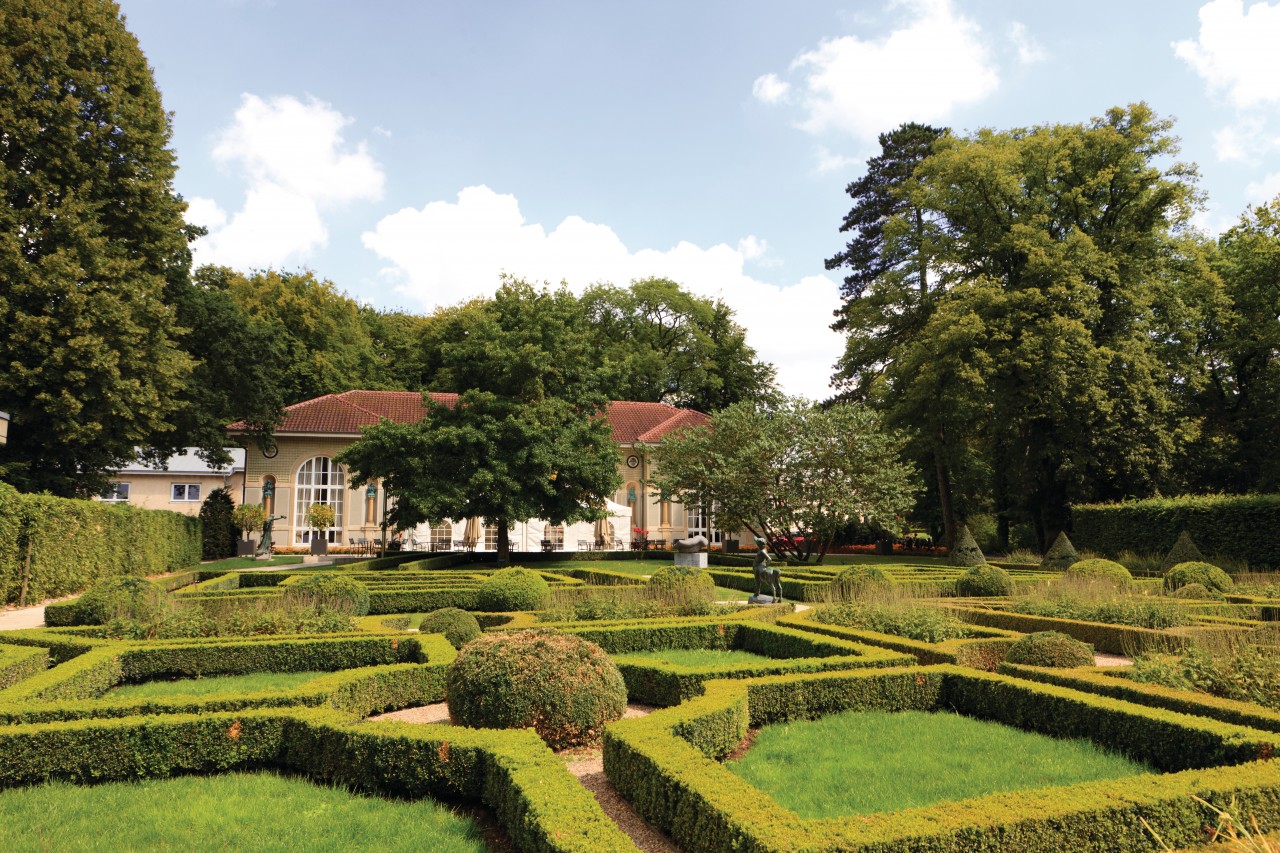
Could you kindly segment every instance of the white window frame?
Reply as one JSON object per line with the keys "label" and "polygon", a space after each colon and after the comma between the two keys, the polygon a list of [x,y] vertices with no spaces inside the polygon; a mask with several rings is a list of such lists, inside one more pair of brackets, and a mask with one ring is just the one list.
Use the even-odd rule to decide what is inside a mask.
{"label": "white window frame", "polygon": [[450,520],[446,520],[439,524],[431,526],[430,531],[430,546],[434,551],[443,544],[445,550],[449,550],[452,545],[453,524]]}
{"label": "white window frame", "polygon": [[335,521],[333,526],[322,531],[327,541],[333,544],[341,544],[345,518],[346,469],[326,456],[315,456],[303,462],[299,467],[294,478],[295,487],[293,528],[295,545],[310,544],[315,531],[306,524],[306,512],[313,503],[323,503],[334,507]]}
{"label": "white window frame", "polygon": [[556,525],[548,524],[545,529],[545,539],[550,543],[552,550],[564,550],[564,545],[565,529],[564,525]]}
{"label": "white window frame", "polygon": [[111,482],[101,495],[100,499],[105,502],[118,503],[128,503],[130,491],[130,483],[126,482]]}
{"label": "white window frame", "polygon": [[[171,491],[170,502],[182,502],[187,503],[200,501],[200,484],[196,483],[171,483]],[[182,490],[183,497],[178,497],[178,489]],[[195,492],[195,497],[188,497],[193,489]]]}

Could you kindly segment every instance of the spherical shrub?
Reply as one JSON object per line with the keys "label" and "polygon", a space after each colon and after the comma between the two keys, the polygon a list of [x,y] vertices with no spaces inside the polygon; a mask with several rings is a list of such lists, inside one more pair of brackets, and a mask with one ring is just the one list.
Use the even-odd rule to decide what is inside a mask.
{"label": "spherical shrub", "polygon": [[956,582],[957,594],[963,596],[993,597],[1010,595],[1013,590],[1013,582],[1008,572],[999,567],[987,565],[970,568]]}
{"label": "spherical shrub", "polygon": [[467,644],[446,672],[446,693],[450,715],[455,723],[475,727],[506,728],[534,728],[553,750],[592,744],[599,741],[606,723],[620,718],[626,709],[626,687],[618,668],[600,647],[575,635],[538,630],[486,634]]}
{"label": "spherical shrub", "polygon": [[459,649],[464,645],[483,634],[477,618],[467,611],[452,607],[435,610],[423,618],[419,628],[420,633],[442,633],[455,649]]}
{"label": "spherical shrub", "polygon": [[123,619],[146,623],[160,618],[164,603],[164,593],[156,586],[143,578],[131,576],[113,576],[98,581],[76,601],[77,622],[88,625],[103,625],[115,619]]}
{"label": "spherical shrub", "polygon": [[673,565],[657,569],[647,582],[651,590],[668,600],[681,604],[693,601],[712,601],[715,595],[715,582],[708,572],[700,568]]}
{"label": "spherical shrub", "polygon": [[332,573],[309,574],[300,580],[285,585],[284,600],[288,607],[309,607],[319,611],[330,611],[355,616],[363,616],[369,612],[369,588],[361,582]]}
{"label": "spherical shrub", "polygon": [[1009,663],[1043,667],[1067,668],[1093,665],[1095,660],[1093,646],[1058,632],[1047,631],[1030,634],[1020,639],[1011,646],[1004,660]]}
{"label": "spherical shrub", "polygon": [[1199,584],[1210,590],[1221,592],[1229,589],[1234,585],[1231,577],[1221,568],[1205,562],[1183,562],[1174,566],[1167,571],[1164,577],[1164,590],[1174,591],[1191,584]]}
{"label": "spherical shrub", "polygon": [[548,606],[550,599],[550,586],[537,572],[520,568],[506,568],[498,571],[482,582],[478,590],[478,603],[481,610],[492,612],[504,612],[522,610],[539,610]]}
{"label": "spherical shrub", "polygon": [[1133,579],[1131,574],[1126,567],[1117,562],[1100,558],[1091,558],[1074,563],[1065,572],[1066,577],[1079,579],[1108,581],[1123,585],[1131,583]]}
{"label": "spherical shrub", "polygon": [[893,583],[891,577],[877,566],[856,565],[844,569],[838,573],[832,583],[832,591],[840,598],[855,598],[877,587],[887,587]]}
{"label": "spherical shrub", "polygon": [[1206,587],[1202,584],[1193,582],[1182,586],[1173,591],[1167,593],[1170,597],[1195,600],[1200,599],[1206,599],[1223,600],[1224,596],[1219,592],[1211,590]]}

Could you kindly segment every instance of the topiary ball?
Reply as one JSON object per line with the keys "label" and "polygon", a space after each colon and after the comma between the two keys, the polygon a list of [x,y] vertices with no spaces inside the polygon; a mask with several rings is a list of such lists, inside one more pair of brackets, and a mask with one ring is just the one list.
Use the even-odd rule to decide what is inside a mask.
{"label": "topiary ball", "polygon": [[1008,572],[999,567],[987,565],[970,568],[956,582],[957,594],[961,596],[992,597],[1011,595],[1013,591],[1013,582]]}
{"label": "topiary ball", "polygon": [[677,600],[681,603],[687,603],[693,601],[713,601],[715,596],[715,582],[708,572],[700,568],[672,565],[657,569],[647,582],[650,589],[660,594],[664,599]]}
{"label": "topiary ball", "polygon": [[837,574],[832,582],[832,591],[838,598],[854,598],[864,594],[873,589],[887,587],[893,584],[892,578],[885,572],[876,566],[856,565],[845,568]]}
{"label": "topiary ball", "polygon": [[1095,665],[1094,647],[1059,632],[1047,631],[1030,634],[1020,639],[1011,646],[1005,658],[1008,663],[1042,667],[1065,668]]}
{"label": "topiary ball", "polygon": [[1219,592],[1211,590],[1200,583],[1189,583],[1171,592],[1166,593],[1171,597],[1181,599],[1204,599],[1223,600],[1224,596]]}
{"label": "topiary ball", "polygon": [[577,636],[542,630],[488,633],[467,644],[447,670],[446,683],[447,704],[454,723],[468,726],[495,728],[533,728],[554,750],[594,744],[600,740],[605,724],[621,718],[626,708],[626,686],[616,665],[600,647]]}
{"label": "topiary ball", "polygon": [[507,568],[496,572],[481,583],[477,595],[479,608],[484,611],[501,612],[544,609],[550,603],[550,588],[545,579],[536,572],[521,568]]}
{"label": "topiary ball", "polygon": [[317,611],[335,612],[353,616],[362,616],[368,614],[370,601],[368,588],[364,583],[333,573],[315,573],[285,584],[283,597],[287,606],[312,608]]}
{"label": "topiary ball", "polygon": [[1179,563],[1168,570],[1164,577],[1164,590],[1173,592],[1190,584],[1199,584],[1212,591],[1223,592],[1234,586],[1231,577],[1222,569],[1209,563],[1196,561]]}
{"label": "topiary ball", "polygon": [[1075,562],[1065,572],[1065,577],[1088,580],[1102,580],[1124,585],[1131,583],[1133,579],[1131,574],[1127,568],[1119,563],[1101,558],[1093,558]]}
{"label": "topiary ball", "polygon": [[156,586],[144,578],[129,576],[113,576],[98,581],[76,601],[76,615],[78,623],[89,625],[104,625],[115,619],[133,620],[142,623],[148,623],[161,617],[164,606],[164,593]]}
{"label": "topiary ball", "polygon": [[473,614],[455,607],[440,608],[428,614],[421,620],[419,633],[442,633],[456,650],[480,636],[482,631],[478,621]]}

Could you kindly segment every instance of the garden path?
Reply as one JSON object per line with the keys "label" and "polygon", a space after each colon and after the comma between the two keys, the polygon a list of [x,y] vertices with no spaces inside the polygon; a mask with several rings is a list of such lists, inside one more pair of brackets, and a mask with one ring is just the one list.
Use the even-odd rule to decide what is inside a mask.
{"label": "garden path", "polygon": [[[644,853],[679,853],[679,848],[666,836],[643,819],[619,793],[604,773],[602,751],[598,748],[587,750],[576,750],[563,753],[569,771],[595,798],[607,816],[617,824]],[[368,721],[395,721],[426,724],[451,724],[446,703],[435,703],[430,705],[370,716]],[[632,703],[628,706],[623,718],[644,717],[656,709],[650,706]]]}
{"label": "garden path", "polygon": [[30,607],[0,610],[0,631],[44,627],[44,604]]}

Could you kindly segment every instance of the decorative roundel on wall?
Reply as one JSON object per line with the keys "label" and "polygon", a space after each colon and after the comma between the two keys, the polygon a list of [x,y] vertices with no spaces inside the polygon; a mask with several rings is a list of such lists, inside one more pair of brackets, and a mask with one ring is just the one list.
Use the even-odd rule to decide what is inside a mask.
{"label": "decorative roundel on wall", "polygon": [[634,455],[627,456],[626,462],[629,468],[636,468],[640,465],[640,460],[638,456]]}
{"label": "decorative roundel on wall", "polygon": [[265,458],[275,458],[278,453],[278,445],[271,443],[262,448],[262,451]]}

